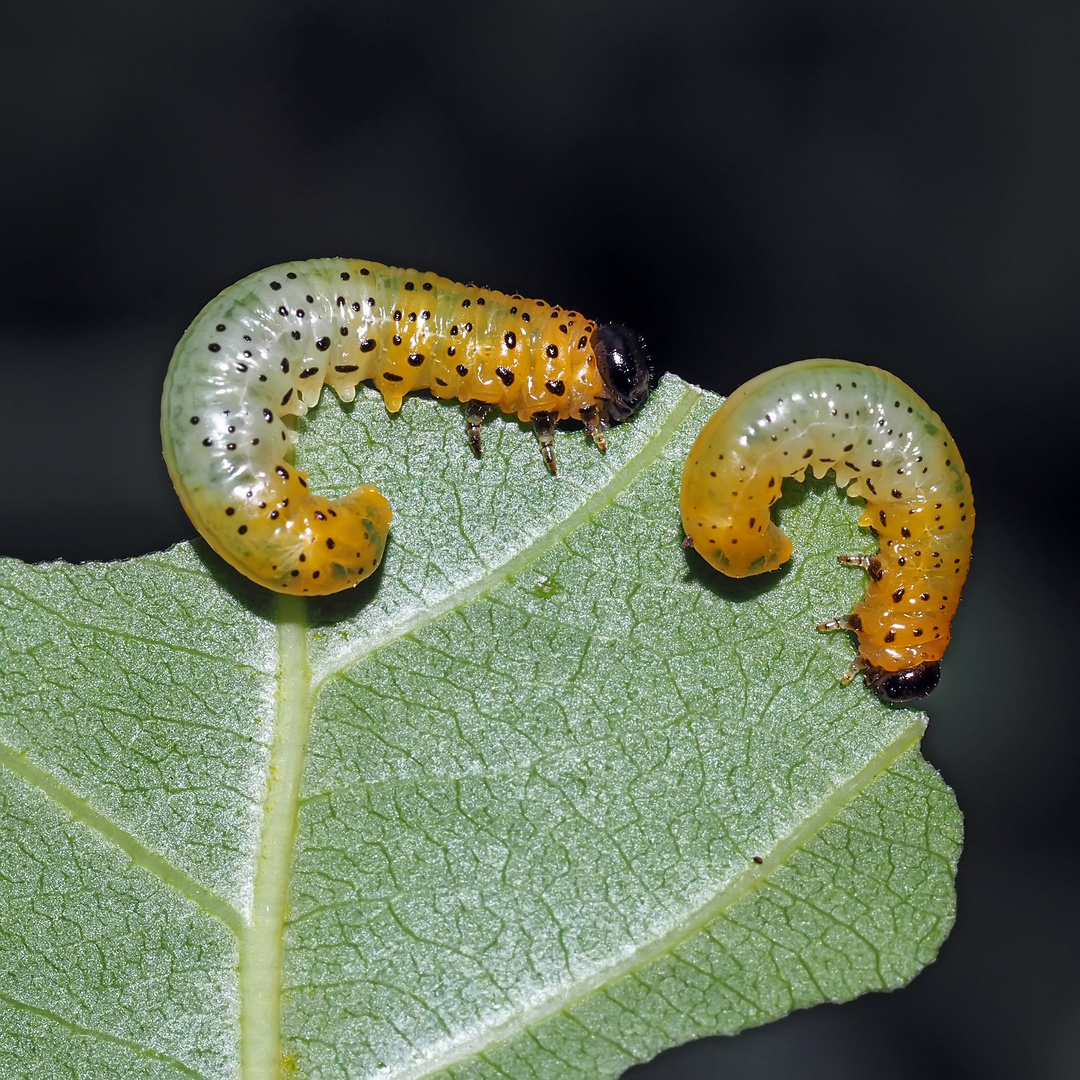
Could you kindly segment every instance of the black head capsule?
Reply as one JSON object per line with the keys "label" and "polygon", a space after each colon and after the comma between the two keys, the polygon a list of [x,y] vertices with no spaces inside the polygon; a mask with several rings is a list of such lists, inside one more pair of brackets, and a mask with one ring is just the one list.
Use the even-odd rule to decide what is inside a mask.
{"label": "black head capsule", "polygon": [[595,354],[599,373],[607,391],[606,418],[614,424],[633,415],[648,397],[651,379],[651,368],[647,351],[641,337],[625,326],[610,323],[598,325],[592,334],[591,344]]}
{"label": "black head capsule", "polygon": [[882,700],[892,703],[900,703],[912,701],[929,695],[937,686],[940,678],[940,661],[927,661],[913,668],[892,672],[873,666],[867,667],[863,674],[866,684],[875,691]]}

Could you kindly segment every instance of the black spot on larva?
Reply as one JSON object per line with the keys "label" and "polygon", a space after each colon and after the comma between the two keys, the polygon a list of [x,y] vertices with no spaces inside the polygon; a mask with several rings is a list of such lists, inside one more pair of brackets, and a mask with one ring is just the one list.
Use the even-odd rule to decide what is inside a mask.
{"label": "black spot on larva", "polygon": [[774,487],[776,481],[775,477],[770,477],[769,481],[767,486],[770,488]]}
{"label": "black spot on larva", "polygon": [[235,514],[235,507],[228,507],[224,510],[227,516],[231,516]]}
{"label": "black spot on larva", "polygon": [[417,319],[417,316],[415,312],[410,312],[408,316],[408,321],[415,323]]}
{"label": "black spot on larva", "polygon": [[282,358],[280,366],[283,373],[288,373],[290,369],[290,363],[287,357],[286,358]]}
{"label": "black spot on larva", "polygon": [[447,356],[453,357],[456,353],[456,348],[453,346],[449,346],[447,349]]}
{"label": "black spot on larva", "polygon": [[894,488],[891,493],[893,498],[898,499],[902,499],[902,492],[898,489]]}
{"label": "black spot on larva", "polygon": [[330,338],[324,336],[315,342],[316,349],[320,351],[326,351],[329,349],[331,342]]}
{"label": "black spot on larva", "polygon": [[476,302],[478,306],[483,306],[486,302],[485,298],[481,296],[477,298]]}
{"label": "black spot on larva", "polygon": [[288,310],[286,306],[279,306],[278,313],[283,316],[287,316],[289,314]]}
{"label": "black spot on larva", "polygon": [[341,336],[347,336],[349,333],[349,327],[344,325],[340,327],[340,332]]}
{"label": "black spot on larva", "polygon": [[431,282],[424,282],[421,287],[426,291],[430,291],[433,287]]}
{"label": "black spot on larva", "polygon": [[316,510],[314,515],[317,520],[323,521],[327,520],[325,515],[321,510]]}
{"label": "black spot on larva", "polygon": [[235,443],[228,443],[225,448],[229,451],[235,451],[237,447]]}
{"label": "black spot on larva", "polygon": [[895,641],[895,632],[891,629],[885,634],[884,639],[884,643],[891,643]]}
{"label": "black spot on larva", "polygon": [[407,360],[410,366],[418,367],[424,363],[425,358],[423,354],[413,353],[408,356]]}
{"label": "black spot on larva", "polygon": [[460,364],[456,366],[456,371],[459,376],[464,377],[468,374],[468,368],[465,364]]}
{"label": "black spot on larva", "polygon": [[585,350],[588,340],[588,336],[584,335],[580,337],[580,338],[577,344],[577,350]]}
{"label": "black spot on larva", "polygon": [[812,448],[808,448],[802,456],[804,460],[808,459],[812,457],[814,452]]}
{"label": "black spot on larva", "polygon": [[250,350],[245,350],[242,355],[246,358],[251,358],[252,354]]}
{"label": "black spot on larva", "polygon": [[208,437],[203,440],[202,445],[209,447],[213,445],[213,440]]}
{"label": "black spot on larva", "polygon": [[237,530],[238,534],[242,535],[246,533],[248,529],[247,525],[240,525]]}
{"label": "black spot on larva", "polygon": [[320,369],[317,367],[312,367],[303,370],[300,374],[298,378],[305,379],[317,374]]}
{"label": "black spot on larva", "polygon": [[394,321],[400,322],[403,317],[403,313],[400,309],[394,311],[393,317]]}
{"label": "black spot on larva", "polygon": [[556,396],[563,396],[565,393],[565,384],[563,380],[548,380],[545,385],[549,392]]}
{"label": "black spot on larva", "polygon": [[553,344],[549,344],[546,348],[546,355],[550,358],[558,358],[558,347]]}
{"label": "black spot on larva", "polygon": [[223,323],[218,323],[215,328],[217,332],[224,332],[226,329],[226,325]]}
{"label": "black spot on larva", "polygon": [[291,337],[295,340],[300,340],[302,336],[301,331],[295,330],[291,332]]}
{"label": "black spot on larva", "polygon": [[246,373],[249,369],[247,364],[241,363],[236,363],[236,371],[240,373]]}
{"label": "black spot on larva", "polygon": [[395,346],[400,346],[402,343],[402,338],[400,334],[395,334],[392,339],[392,344]]}
{"label": "black spot on larva", "polygon": [[335,365],[335,371],[342,373],[350,373],[358,370],[358,365],[345,364],[347,365]]}
{"label": "black spot on larva", "polygon": [[[283,397],[281,401],[281,406],[285,406],[289,401],[293,393],[293,388],[290,387],[289,389]],[[285,436],[284,431],[282,435],[283,439]]]}
{"label": "black spot on larva", "polygon": [[504,343],[508,349],[512,349],[516,347],[517,340],[514,331],[506,331],[504,334]]}
{"label": "black spot on larva", "polygon": [[297,274],[294,272],[287,272],[286,277],[291,280],[295,280],[297,278]]}
{"label": "black spot on larva", "polygon": [[[344,271],[340,273],[340,279],[345,281],[350,280],[350,274]],[[363,275],[367,275],[369,271],[365,268],[359,272]]]}
{"label": "black spot on larva", "polygon": [[430,319],[431,315],[431,311],[426,309],[421,311],[420,316],[422,319],[426,320]]}
{"label": "black spot on larva", "polygon": [[191,424],[196,425],[199,421],[199,417],[197,416],[192,416],[190,419]]}
{"label": "black spot on larva", "polygon": [[360,342],[359,348],[362,353],[367,353],[374,350],[376,347],[377,343],[375,339],[368,338]]}
{"label": "black spot on larva", "polygon": [[328,537],[326,540],[326,544],[327,548],[332,550],[336,546],[333,538]]}
{"label": "black spot on larva", "polygon": [[515,376],[512,370],[504,366],[500,366],[496,369],[496,373],[503,383],[508,387],[513,384]]}
{"label": "black spot on larva", "polygon": [[351,310],[354,312],[358,312],[361,306],[358,301],[354,301],[351,305]]}
{"label": "black spot on larva", "polygon": [[270,409],[264,408],[263,410],[264,420],[269,423],[273,421],[274,417]]}
{"label": "black spot on larva", "polygon": [[904,538],[910,538],[911,534],[910,529],[906,526],[902,526],[901,533]]}
{"label": "black spot on larva", "polygon": [[438,377],[436,377],[435,380],[436,384],[442,387],[446,387],[448,385],[445,381]]}
{"label": "black spot on larva", "polygon": [[467,308],[471,306],[471,300],[468,298],[464,298],[461,304],[462,308]]}
{"label": "black spot on larva", "polygon": [[531,322],[531,315],[527,312],[523,312],[521,315],[521,320],[526,323]]}
{"label": "black spot on larva", "polygon": [[471,332],[473,328],[473,324],[470,322],[466,322],[464,325],[464,330],[466,333]]}
{"label": "black spot on larva", "polygon": [[414,282],[408,281],[404,285],[404,289],[407,291],[413,291],[415,288]]}
{"label": "black spot on larva", "polygon": [[383,378],[388,381],[393,382],[398,382],[403,381],[401,376],[396,374],[392,372],[383,372]]}
{"label": "black spot on larva", "polygon": [[885,510],[879,510],[879,519],[882,526],[885,527],[887,524],[887,516]]}
{"label": "black spot on larva", "polygon": [[289,572],[292,577],[298,577],[300,573],[301,572],[297,569],[293,569],[293,570]]}
{"label": "black spot on larva", "polygon": [[865,483],[867,488],[871,493],[876,495],[876,490],[870,478],[866,478]]}
{"label": "black spot on larva", "polygon": [[276,281],[272,281],[269,283],[272,290],[277,291],[281,289],[282,287],[280,283]]}
{"label": "black spot on larva", "polygon": [[298,474],[298,481],[302,487],[307,488],[308,486],[306,479],[303,475]]}
{"label": "black spot on larva", "polygon": [[208,345],[208,351],[215,353],[219,352],[221,347],[218,343],[212,343]]}
{"label": "black spot on larva", "polygon": [[279,465],[275,468],[277,473],[282,479],[287,481],[290,477],[288,470],[283,465]]}
{"label": "black spot on larva", "polygon": [[559,328],[560,332],[564,334],[568,333],[568,327],[564,324],[560,324]]}

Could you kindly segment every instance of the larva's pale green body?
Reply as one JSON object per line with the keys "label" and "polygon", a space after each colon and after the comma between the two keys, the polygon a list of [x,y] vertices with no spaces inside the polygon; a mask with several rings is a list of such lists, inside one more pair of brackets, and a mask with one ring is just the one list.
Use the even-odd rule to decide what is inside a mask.
{"label": "larva's pale green body", "polygon": [[783,478],[802,480],[808,467],[820,479],[831,471],[848,494],[867,501],[859,523],[880,537],[880,554],[872,558],[844,557],[842,561],[867,568],[871,580],[865,598],[848,617],[822,624],[822,629],[848,628],[858,633],[861,666],[879,693],[890,700],[908,700],[932,689],[970,562],[974,517],[970,483],[956,446],[938,415],[901,380],[881,369],[840,360],[816,359],[790,364],[759,375],[733,392],[700,432],[684,468],[681,497],[682,521],[692,547],[720,572],[739,578],[780,567],[791,555],[791,542],[770,518],[770,506],[780,497]]}
{"label": "larva's pale green body", "polygon": [[535,422],[548,468],[556,469],[551,431],[559,419],[580,418],[602,448],[601,425],[631,416],[649,391],[649,368],[638,338],[623,330],[538,301],[459,284],[438,276],[360,260],[326,259],[275,265],[230,286],[201,311],[176,347],[163,388],[161,431],[166,465],[185,510],[210,545],[245,576],[275,591],[325,595],[355,585],[379,566],[392,514],[379,490],[367,485],[334,502],[313,494],[288,457],[295,434],[283,421],[317,404],[325,384],[350,402],[360,381],[371,380],[393,413],[408,393],[420,389],[468,403],[470,443],[479,454],[479,424],[489,406]]}

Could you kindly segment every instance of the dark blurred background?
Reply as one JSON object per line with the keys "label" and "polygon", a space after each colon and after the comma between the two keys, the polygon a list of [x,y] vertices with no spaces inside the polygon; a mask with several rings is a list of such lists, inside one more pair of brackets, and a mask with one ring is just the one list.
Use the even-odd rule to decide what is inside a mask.
{"label": "dark blurred background", "polygon": [[1065,666],[1075,663],[1077,588],[1068,466],[1077,466],[1080,239],[1080,6],[1073,0],[899,0],[409,3],[321,0],[107,1],[6,6],[0,38],[0,373],[5,387],[0,550],[29,560],[131,557],[193,535],[161,464],[156,422],[160,386],[174,342],[205,301],[249,271],[287,259],[343,254],[411,266],[572,305],[597,317],[631,322],[647,337],[657,366],[724,393],[765,368],[812,355],[840,356],[888,367],[924,395],[948,422],[969,466],[979,512],[974,564],[923,749],[956,790],[968,824],[956,929],[936,962],[906,990],[797,1014],[764,1028],[675,1050],[635,1072],[635,1080],[679,1077],[1070,1078],[1080,1074],[1077,782],[1078,716]]}

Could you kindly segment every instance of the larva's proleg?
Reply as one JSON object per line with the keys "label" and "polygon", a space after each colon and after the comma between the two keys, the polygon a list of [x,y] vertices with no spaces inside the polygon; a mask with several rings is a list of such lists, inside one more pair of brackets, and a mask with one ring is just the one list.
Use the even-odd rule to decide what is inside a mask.
{"label": "larva's proleg", "polygon": [[202,310],[176,346],[164,385],[161,426],[165,461],[184,508],[203,536],[220,555],[253,581],[280,592],[326,595],[354,585],[369,575],[381,561],[391,517],[390,505],[375,487],[363,486],[335,502],[313,494],[289,457],[295,435],[284,421],[317,404],[327,384],[345,401],[352,401],[359,383],[370,379],[395,413],[406,394],[419,390],[466,403],[468,443],[480,455],[480,424],[491,405],[536,425],[545,462],[556,471],[551,431],[558,420],[579,419],[603,449],[601,426],[625,419],[638,409],[649,392],[650,366],[639,338],[621,326],[596,323],[577,312],[413,271],[353,260],[327,259],[283,264],[255,273],[225,290]]}
{"label": "larva's proleg", "polygon": [[779,498],[784,478],[802,480],[808,467],[819,480],[832,470],[839,486],[867,503],[859,522],[879,536],[880,552],[873,556],[840,556],[840,562],[864,568],[870,577],[866,596],[849,615],[819,624],[819,630],[849,629],[857,633],[860,654],[846,678],[858,670],[885,701],[908,701],[929,693],[938,683],[939,669],[970,562],[974,517],[970,482],[954,442],[937,414],[903,382],[884,370],[842,360],[813,359],[782,366],[754,378],[735,391],[702,429],[684,466],[680,509],[688,542],[708,563],[728,576],[743,577],[772,570],[790,558],[791,542],[771,520],[770,507]]}

